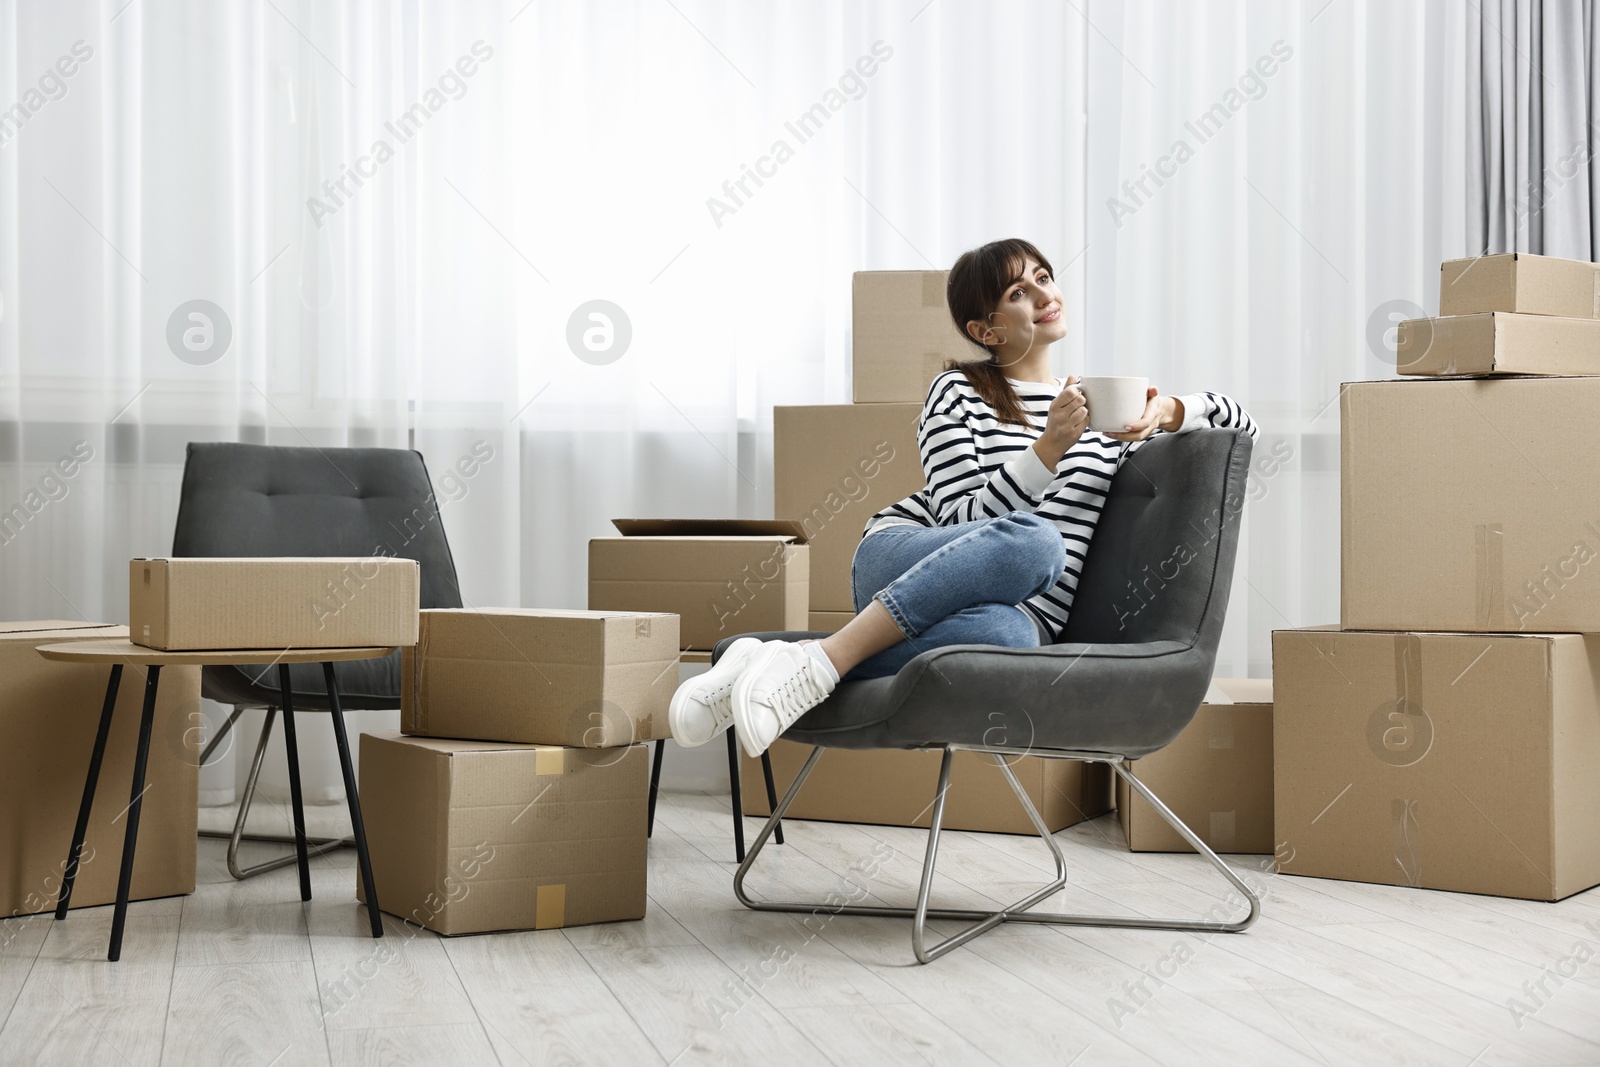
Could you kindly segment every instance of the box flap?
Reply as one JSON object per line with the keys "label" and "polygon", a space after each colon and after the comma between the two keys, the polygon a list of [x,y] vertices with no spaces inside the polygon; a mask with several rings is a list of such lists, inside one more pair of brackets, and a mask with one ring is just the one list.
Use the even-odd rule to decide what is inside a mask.
{"label": "box flap", "polygon": [[95,630],[115,627],[119,624],[58,620],[44,620],[40,621],[12,621],[0,622],[0,634],[20,634],[40,632],[51,632],[77,630]]}
{"label": "box flap", "polygon": [[393,730],[370,730],[362,734],[386,742],[402,745],[447,756],[462,754],[488,752],[522,752],[563,754],[567,749],[557,746],[465,740],[405,735]]}
{"label": "box flap", "polygon": [[186,566],[205,565],[232,565],[246,563],[253,565],[271,564],[296,565],[311,563],[316,564],[365,564],[376,561],[385,566],[410,564],[417,567],[417,561],[402,557],[375,555],[371,556],[269,556],[247,557],[132,557],[130,562],[182,563]]}
{"label": "box flap", "polygon": [[1205,704],[1272,704],[1272,679],[1234,679],[1214,678],[1211,683],[1205,698]]}
{"label": "box flap", "polygon": [[710,519],[613,519],[613,524],[623,536],[783,536],[792,537],[796,543],[807,544],[809,537],[803,523],[796,520]]}

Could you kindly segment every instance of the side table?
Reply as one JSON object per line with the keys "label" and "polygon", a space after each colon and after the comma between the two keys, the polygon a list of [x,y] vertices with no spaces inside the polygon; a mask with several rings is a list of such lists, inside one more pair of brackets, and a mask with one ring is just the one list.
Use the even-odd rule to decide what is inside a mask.
{"label": "side table", "polygon": [[392,647],[242,650],[161,651],[120,639],[71,642],[40,646],[37,652],[50,660],[109,666],[109,681],[54,918],[65,920],[90,816],[124,665],[145,667],[145,687],[108,957],[112,961],[119,960],[125,923],[160,673],[163,665],[278,665],[285,736],[302,901],[311,900],[310,873],[288,664],[322,663],[373,938],[382,937],[382,925],[347,736],[332,666],[333,662],[383,657],[395,651]]}

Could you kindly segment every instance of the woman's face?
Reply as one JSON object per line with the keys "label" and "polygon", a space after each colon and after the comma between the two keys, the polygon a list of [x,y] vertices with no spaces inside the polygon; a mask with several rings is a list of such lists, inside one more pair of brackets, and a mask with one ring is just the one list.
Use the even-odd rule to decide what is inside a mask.
{"label": "woman's face", "polygon": [[1031,257],[1027,257],[1017,275],[1007,287],[986,323],[969,322],[968,331],[973,337],[994,350],[997,363],[1003,367],[1017,362],[1034,350],[1041,349],[1063,338],[1066,334],[1062,296],[1048,270]]}

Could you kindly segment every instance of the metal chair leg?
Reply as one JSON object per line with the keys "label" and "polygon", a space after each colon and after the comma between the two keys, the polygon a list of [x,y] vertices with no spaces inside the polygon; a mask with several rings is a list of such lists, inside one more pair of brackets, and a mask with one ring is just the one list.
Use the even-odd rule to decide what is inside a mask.
{"label": "metal chair leg", "polygon": [[297,742],[289,668],[287,664],[279,664],[280,696],[283,703],[283,724],[288,775],[290,783],[296,854],[302,901],[308,901],[312,898]]}
{"label": "metal chair leg", "polygon": [[[768,802],[769,812],[776,808],[777,800],[773,772],[769,752],[763,752],[761,756],[761,762]],[[785,844],[781,822],[775,827],[774,838],[776,843],[780,845]]]}
{"label": "metal chair leg", "polygon": [[[1259,915],[1259,899],[1253,890],[1208,846],[1127,769],[1121,757],[1087,754],[1054,756],[1107,763],[1235,887],[1235,892],[1225,906],[1247,905],[1245,917],[1227,921],[1065,914],[1032,911],[1033,906],[1062,888],[1066,882],[1065,857],[1007,762],[1003,751],[973,748],[993,756],[1036,830],[1050,849],[1056,864],[1056,877],[1037,891],[997,911],[931,908],[929,904],[950,769],[955,748],[946,747],[941,765],[938,794],[934,802],[922,876],[915,908],[827,902],[769,901],[752,899],[745,890],[744,880],[786,810],[797,795],[824,750],[817,746],[761,831],[734,877],[734,891],[740,902],[752,910],[913,918],[913,952],[925,964],[1003,922],[1016,922],[1213,932],[1239,932],[1249,927]],[[972,925],[934,945],[925,945],[925,923],[929,919],[969,920]],[[1034,755],[1055,755],[1036,751]]]}
{"label": "metal chair leg", "polygon": [[206,746],[202,752],[197,765],[202,768],[208,765],[212,754],[219,745],[230,733],[240,717],[247,708],[245,705],[235,705],[227,720],[217,734]]}
{"label": "metal chair leg", "polygon": [[323,668],[336,742],[338,750],[358,857],[358,864],[363,886],[372,935],[375,939],[383,937],[383,927],[357,789],[357,783],[354,771],[332,662],[324,662]]}
{"label": "metal chair leg", "polygon": [[59,893],[55,918],[62,921],[66,918],[73,887],[78,869],[117,696],[122,672],[122,663],[111,665],[105,699],[88,770],[79,812]]}
{"label": "metal chair leg", "polygon": [[[247,867],[240,867],[238,854],[250,810],[253,805],[260,772],[264,759],[277,709],[268,707],[246,784],[241,797],[234,827],[230,835],[226,856],[227,868],[234,879],[242,880],[298,863],[298,852]],[[331,838],[308,841],[308,858],[313,855],[319,856],[338,848],[353,845],[353,838]]]}
{"label": "metal chair leg", "polygon": [[741,782],[738,750],[736,737],[734,729],[727,729],[726,733],[731,791],[731,802],[736,855],[736,862],[744,863],[746,856],[744,835]]}
{"label": "metal chair leg", "polygon": [[131,798],[125,813],[127,819],[108,954],[108,961],[119,961],[130,893],[143,795],[146,790],[146,771],[161,667],[158,663],[146,666],[146,682],[131,787]]}

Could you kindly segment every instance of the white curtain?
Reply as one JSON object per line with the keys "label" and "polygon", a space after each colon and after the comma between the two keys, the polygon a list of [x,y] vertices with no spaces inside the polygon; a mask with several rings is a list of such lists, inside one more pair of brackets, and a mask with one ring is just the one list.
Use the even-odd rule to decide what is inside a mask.
{"label": "white curtain", "polygon": [[[850,274],[854,269],[945,267],[962,249],[1002,234],[1025,234],[1066,260],[1082,243],[1085,21],[1057,4],[892,3],[570,2],[389,3],[0,1],[0,108],[18,106],[0,132],[0,505],[25,507],[0,547],[0,605],[8,617],[126,620],[126,559],[169,552],[185,441],[418,447],[429,461],[469,605],[575,606],[585,603],[585,542],[620,515],[770,516],[772,405],[849,401]],[[588,303],[611,303],[611,350],[584,348]],[[227,796],[255,737],[247,730],[224,771],[207,771],[208,797]],[[89,456],[67,480],[49,473],[81,441]],[[1080,317],[1082,260],[1066,272]],[[1081,333],[1057,355],[1063,367],[1079,362]],[[458,459],[489,454],[470,477],[452,471]],[[303,731],[312,758],[322,731]]]}
{"label": "white curtain", "polygon": [[1089,45],[1088,368],[1095,373],[1147,373],[1169,393],[1210,387],[1234,394],[1262,425],[1218,674],[1269,675],[1273,628],[1336,622],[1339,617],[1338,387],[1344,381],[1393,376],[1393,324],[1434,308],[1442,244],[1439,129],[1445,113],[1444,59],[1438,42],[1447,5],[1311,0],[1301,3],[1096,3],[1088,9],[1099,31]]}
{"label": "white curtain", "polygon": [[[124,619],[126,558],[169,551],[185,441],[416,446],[430,463],[469,604],[571,606],[585,603],[585,542],[618,516],[771,515],[771,406],[849,401],[851,271],[947,266],[961,250],[1002,235],[1030,237],[1056,261],[1075,328],[1054,354],[1057,372],[1146,373],[1167,392],[1216,389],[1239,398],[1263,425],[1220,674],[1268,674],[1271,629],[1338,619],[1338,383],[1392,374],[1389,329],[1403,315],[1435,309],[1438,260],[1469,250],[1466,144],[1468,17],[1447,2],[1033,2],[735,3],[730,0],[349,3],[0,0],[0,122],[0,509],[23,503],[27,518],[0,534],[0,608],[7,617]],[[232,331],[226,352],[181,344],[192,300],[214,304]],[[68,479],[50,470],[76,447],[93,453]],[[490,453],[469,478],[454,465]]]}

